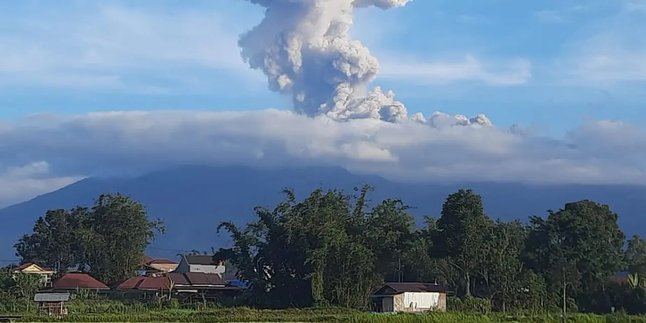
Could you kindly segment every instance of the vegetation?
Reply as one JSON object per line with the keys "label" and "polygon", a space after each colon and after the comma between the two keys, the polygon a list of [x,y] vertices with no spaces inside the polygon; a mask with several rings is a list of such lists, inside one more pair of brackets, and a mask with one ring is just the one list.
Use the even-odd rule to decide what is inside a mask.
{"label": "vegetation", "polygon": [[238,276],[250,283],[247,305],[275,308],[323,306],[335,306],[365,309],[370,307],[369,294],[385,281],[435,281],[445,285],[460,298],[458,310],[475,306],[482,312],[528,311],[534,313],[559,312],[580,312],[607,313],[614,310],[635,313],[646,313],[645,291],[643,282],[633,283],[633,287],[612,281],[613,276],[624,269],[634,271],[636,281],[646,265],[645,243],[638,236],[631,239],[624,251],[625,237],[617,224],[617,216],[608,206],[589,201],[569,203],[561,210],[548,212],[547,218],[532,216],[527,226],[518,221],[506,222],[492,219],[485,214],[481,197],[470,190],[461,190],[449,196],[444,204],[440,218],[427,217],[425,228],[416,229],[406,206],[399,200],[387,200],[372,204],[368,202],[369,187],[364,187],[356,196],[333,190],[327,191],[317,190],[300,202],[291,191],[286,191],[286,199],[272,210],[256,208],[257,220],[241,228],[225,221],[219,227],[228,231],[234,242],[233,248],[219,250],[218,257],[227,258],[239,268]]}
{"label": "vegetation", "polygon": [[[497,313],[484,314],[472,313],[436,313],[414,314],[377,314],[339,308],[290,309],[280,310],[264,310],[242,307],[244,308],[213,308],[191,309],[187,308],[171,309],[149,309],[137,311],[72,314],[63,318],[40,316],[35,315],[22,317],[21,321],[28,322],[32,321],[49,322],[61,321],[68,322],[368,322],[387,323],[391,322],[416,323],[432,322],[444,323],[481,322],[485,323],[500,322],[563,322],[561,315],[557,314]],[[567,321],[572,322],[604,323],[611,322],[646,322],[646,317],[630,316],[623,314],[604,315],[584,314],[573,314],[568,316]]]}
{"label": "vegetation", "polygon": [[[589,201],[570,202],[558,211],[548,211],[546,217],[531,216],[528,222],[495,220],[487,215],[481,197],[471,190],[461,190],[447,197],[439,217],[425,217],[424,227],[418,228],[406,205],[397,198],[374,202],[369,200],[370,187],[363,187],[350,194],[335,190],[315,190],[303,200],[298,200],[294,192],[285,190],[285,199],[273,208],[256,208],[254,221],[241,228],[228,221],[220,224],[218,230],[224,230],[232,236],[233,247],[219,250],[214,257],[227,260],[249,287],[238,304],[251,307],[180,304],[177,300],[164,298],[145,303],[99,300],[76,295],[65,321],[260,321],[443,322],[558,322],[566,312],[568,320],[588,322],[646,322],[646,318],[628,314],[646,314],[646,242],[637,236],[627,240],[617,224],[618,217],[608,206]],[[63,270],[77,264],[104,282],[112,283],[129,278],[135,271],[147,245],[163,227],[159,221],[150,221],[140,203],[120,195],[101,195],[93,207],[49,211],[35,223],[34,232],[23,237],[16,245],[18,255],[24,260]],[[436,282],[444,285],[455,294],[447,299],[449,313],[428,313],[420,315],[391,315],[369,314],[371,293],[386,281]],[[0,273],[0,313],[27,313],[23,320],[57,320],[36,316],[30,301],[39,284],[28,277],[6,270]],[[616,280],[616,274],[623,271],[628,272],[626,280]]]}
{"label": "vegetation", "polygon": [[140,203],[121,195],[100,195],[92,208],[77,207],[71,210],[51,210],[36,221],[32,234],[23,236],[15,246],[19,257],[25,262],[34,262],[63,272],[69,267],[88,268],[91,274],[100,280],[110,284],[130,278],[140,264],[143,258],[145,249],[154,237],[156,232],[164,232],[161,221],[149,221],[145,209]]}

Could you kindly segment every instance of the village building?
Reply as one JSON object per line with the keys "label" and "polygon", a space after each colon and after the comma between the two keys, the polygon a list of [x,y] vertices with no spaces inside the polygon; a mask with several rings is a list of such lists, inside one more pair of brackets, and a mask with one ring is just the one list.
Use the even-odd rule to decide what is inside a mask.
{"label": "village building", "polygon": [[140,276],[131,278],[118,285],[116,290],[123,293],[125,297],[144,299],[165,298],[163,297],[176,298],[186,301],[195,300],[204,301],[224,296],[230,296],[241,292],[243,288],[231,284],[225,281],[220,274],[204,273],[180,273],[174,272],[168,274],[149,276]]}
{"label": "village building", "polygon": [[52,284],[52,290],[57,291],[69,292],[73,292],[83,290],[99,292],[109,291],[111,289],[103,283],[86,273],[67,273],[57,280]]}
{"label": "village building", "polygon": [[142,262],[141,267],[139,273],[142,276],[151,276],[157,274],[169,273],[176,270],[178,266],[178,263],[174,261],[166,259],[157,259],[147,256],[145,256]]}
{"label": "village building", "polygon": [[175,271],[179,273],[200,273],[217,274],[221,276],[225,273],[226,269],[223,261],[215,261],[213,256],[207,255],[182,255],[180,262]]}
{"label": "village building", "polygon": [[14,269],[14,273],[19,273],[35,275],[40,275],[41,279],[42,286],[47,287],[51,287],[52,282],[52,278],[57,272],[48,268],[42,267],[36,264],[32,263],[25,263]]}
{"label": "village building", "polygon": [[34,302],[38,303],[39,312],[43,315],[54,316],[63,316],[68,314],[68,310],[66,306],[66,302],[70,300],[70,293],[38,293],[34,295]]}
{"label": "village building", "polygon": [[374,309],[378,312],[420,312],[433,311],[446,312],[447,292],[443,286],[432,283],[387,283],[376,291],[372,296]]}

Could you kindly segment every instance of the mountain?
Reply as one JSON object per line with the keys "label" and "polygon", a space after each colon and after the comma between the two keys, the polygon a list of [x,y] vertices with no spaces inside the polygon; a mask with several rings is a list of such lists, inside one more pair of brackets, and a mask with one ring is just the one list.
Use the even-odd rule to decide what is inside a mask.
{"label": "mountain", "polygon": [[89,178],[29,201],[0,210],[0,256],[4,260],[15,258],[12,246],[20,236],[31,231],[34,221],[48,209],[73,207],[79,205],[90,205],[100,193],[124,193],[146,205],[150,217],[164,220],[167,230],[165,234],[158,237],[148,252],[155,256],[175,257],[177,253],[193,250],[208,250],[228,245],[229,239],[225,233],[217,234],[216,227],[221,221],[230,220],[238,224],[244,224],[253,218],[253,207],[258,206],[271,207],[283,198],[282,189],[293,188],[300,199],[316,188],[339,188],[349,192],[354,188],[367,183],[375,187],[370,200],[377,201],[386,198],[399,198],[412,207],[411,211],[421,224],[424,215],[439,215],[442,204],[447,195],[461,188],[471,188],[483,196],[486,212],[494,218],[527,220],[530,215],[545,215],[548,209],[559,209],[567,202],[588,199],[607,204],[620,215],[620,225],[627,235],[646,234],[646,217],[642,217],[642,210],[646,210],[646,187],[610,185],[530,185],[515,183],[466,183],[451,185],[446,184],[398,183],[375,176],[357,175],[340,168],[310,167],[296,168],[264,169],[241,167],[184,166],[150,173],[139,177],[113,179]]}

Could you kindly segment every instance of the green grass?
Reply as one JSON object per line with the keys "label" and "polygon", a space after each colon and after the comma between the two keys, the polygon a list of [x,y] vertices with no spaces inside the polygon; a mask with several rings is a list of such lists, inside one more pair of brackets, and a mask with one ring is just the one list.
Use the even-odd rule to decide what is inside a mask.
{"label": "green grass", "polygon": [[[405,314],[374,314],[345,309],[331,308],[313,309],[263,310],[242,307],[244,308],[237,308],[207,309],[203,310],[185,309],[148,310],[125,313],[74,313],[61,319],[32,315],[23,317],[22,321],[41,322],[51,321],[84,322],[375,322],[379,323],[396,322],[410,323],[417,322],[440,322],[444,323],[481,322],[561,322],[560,315],[555,314],[529,315],[483,314],[449,313]],[[607,315],[573,314],[568,317],[567,322],[587,322],[591,323],[602,322],[646,322],[646,316]]]}

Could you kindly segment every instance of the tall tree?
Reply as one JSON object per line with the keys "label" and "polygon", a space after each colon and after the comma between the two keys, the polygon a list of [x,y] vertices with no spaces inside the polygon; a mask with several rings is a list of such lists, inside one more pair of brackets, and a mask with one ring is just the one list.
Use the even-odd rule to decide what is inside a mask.
{"label": "tall tree", "polygon": [[407,240],[411,235],[411,219],[400,200],[387,200],[368,210],[367,194],[371,189],[364,187],[356,198],[337,191],[314,190],[304,201],[297,202],[293,192],[287,191],[287,198],[272,210],[256,208],[257,221],[251,223],[242,229],[225,222],[219,226],[229,231],[234,242],[233,248],[220,250],[218,257],[226,257],[239,268],[239,276],[251,283],[250,297],[265,306],[293,306],[332,305],[357,308],[367,308],[370,293],[384,280],[383,274],[393,272],[393,261],[401,254]]}
{"label": "tall tree", "polygon": [[441,217],[436,221],[439,232],[438,239],[435,243],[440,249],[436,248],[439,252],[443,253],[448,264],[460,273],[461,283],[461,290],[464,296],[471,296],[477,268],[481,263],[485,254],[483,249],[487,227],[491,224],[489,218],[485,215],[481,197],[470,190],[461,190],[449,196],[443,205]]}
{"label": "tall tree", "polygon": [[144,256],[145,249],[154,238],[156,233],[164,230],[161,221],[149,221],[144,206],[130,198],[116,193],[116,195],[100,195],[92,209],[92,217],[90,222],[91,230],[88,236],[93,239],[89,257],[91,272],[98,278],[109,283],[115,283],[131,277],[140,264]]}
{"label": "tall tree", "polygon": [[149,221],[144,207],[139,203],[127,197],[118,195],[101,195],[91,209],[79,207],[71,210],[51,210],[35,222],[33,233],[22,237],[15,246],[18,255],[23,262],[33,262],[63,271],[74,264],[82,268],[89,268],[92,274],[101,280],[111,284],[131,277],[143,258],[145,249],[154,237],[156,232],[163,232],[163,224],[159,221]]}
{"label": "tall tree", "polygon": [[646,278],[646,241],[640,237],[635,235],[627,242],[627,247],[625,253],[625,262],[627,266],[628,271],[633,274],[638,274],[642,279]]}
{"label": "tall tree", "polygon": [[402,259],[406,250],[412,248],[419,247],[412,244],[414,225],[414,220],[411,215],[407,212],[407,208],[402,201],[388,199],[379,204],[367,215],[364,234],[368,247],[373,250],[377,258],[377,266],[376,270],[387,280],[394,281],[404,280],[402,263]]}
{"label": "tall tree", "polygon": [[488,268],[487,272],[489,276],[490,286],[492,293],[492,297],[502,311],[505,311],[513,306],[519,306],[518,302],[522,289],[522,278],[524,271],[523,264],[520,257],[524,247],[526,236],[526,232],[522,224],[517,221],[507,223],[498,220],[492,228],[489,244],[488,259],[484,265]]}
{"label": "tall tree", "polygon": [[33,230],[33,234],[23,236],[15,246],[17,251],[17,255],[25,261],[35,262],[35,263],[59,270],[64,269],[75,263],[75,256],[72,249],[73,233],[74,229],[69,221],[69,212],[65,210],[51,210],[46,212],[45,216],[38,219],[35,224]]}
{"label": "tall tree", "polygon": [[561,302],[565,305],[570,297],[576,297],[579,308],[590,310],[598,309],[599,296],[603,296],[603,290],[609,277],[622,268],[622,250],[625,237],[617,223],[618,217],[608,206],[585,200],[566,204],[564,208],[556,212],[550,211],[546,220],[536,217],[530,218],[531,228],[528,240],[525,257],[529,266],[536,271],[542,273],[551,284],[554,292],[560,295]]}

